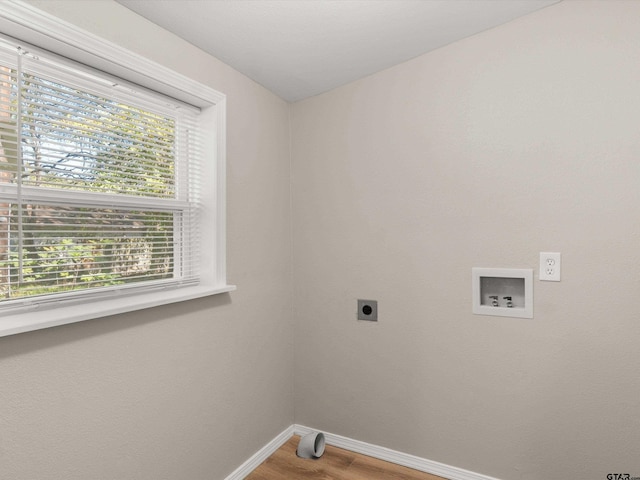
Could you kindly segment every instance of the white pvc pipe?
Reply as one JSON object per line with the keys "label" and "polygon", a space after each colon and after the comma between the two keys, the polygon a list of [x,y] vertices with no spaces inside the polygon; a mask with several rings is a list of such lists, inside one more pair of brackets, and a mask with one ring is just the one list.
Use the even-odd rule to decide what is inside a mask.
{"label": "white pvc pipe", "polygon": [[297,456],[303,458],[319,458],[324,453],[325,447],[325,438],[323,433],[319,432],[312,432],[302,437],[297,448]]}

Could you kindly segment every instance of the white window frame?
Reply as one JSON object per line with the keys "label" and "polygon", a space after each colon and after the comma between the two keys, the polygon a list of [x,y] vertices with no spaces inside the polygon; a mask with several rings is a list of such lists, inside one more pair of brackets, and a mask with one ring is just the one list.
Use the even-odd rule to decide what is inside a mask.
{"label": "white window frame", "polygon": [[113,292],[108,297],[91,300],[62,300],[56,304],[44,306],[37,304],[6,312],[0,311],[0,337],[179,302],[235,290],[236,286],[226,284],[226,164],[226,96],[207,86],[42,11],[18,0],[5,0],[0,3],[0,32],[119,77],[199,107],[202,127],[207,134],[203,136],[203,147],[202,177],[206,185],[216,188],[202,188],[203,215],[201,224],[202,244],[200,281],[197,285],[132,294]]}

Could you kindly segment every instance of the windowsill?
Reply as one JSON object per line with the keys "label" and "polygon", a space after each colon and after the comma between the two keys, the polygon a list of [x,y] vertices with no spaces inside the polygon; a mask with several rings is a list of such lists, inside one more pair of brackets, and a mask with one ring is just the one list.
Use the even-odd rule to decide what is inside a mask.
{"label": "windowsill", "polygon": [[132,295],[124,295],[111,297],[107,299],[84,302],[72,305],[25,308],[4,315],[0,314],[0,337],[88,320],[165,305],[233,291],[237,288],[233,285],[223,285],[221,286],[193,286]]}

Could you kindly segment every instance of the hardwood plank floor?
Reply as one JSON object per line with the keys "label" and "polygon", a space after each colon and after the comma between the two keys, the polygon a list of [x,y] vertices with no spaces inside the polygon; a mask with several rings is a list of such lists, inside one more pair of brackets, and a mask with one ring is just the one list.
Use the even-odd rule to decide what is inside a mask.
{"label": "hardwood plank floor", "polygon": [[248,476],[244,480],[391,480],[443,480],[442,478],[429,474],[328,445],[326,446],[324,455],[318,459],[304,459],[297,457],[296,452],[300,437],[294,436],[281,447]]}

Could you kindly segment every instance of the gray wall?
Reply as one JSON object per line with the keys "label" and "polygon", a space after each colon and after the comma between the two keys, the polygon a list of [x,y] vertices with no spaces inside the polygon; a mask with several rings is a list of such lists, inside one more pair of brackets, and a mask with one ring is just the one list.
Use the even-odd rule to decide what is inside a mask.
{"label": "gray wall", "polygon": [[[192,77],[228,95],[228,194],[229,280],[240,288],[231,294],[0,339],[0,476],[15,480],[222,479],[293,421],[503,479],[603,478],[615,470],[640,475],[637,461],[640,335],[638,316],[640,217],[640,93],[640,2],[570,0],[333,91],[291,106],[228,67],[110,1],[85,2],[33,0],[33,4]],[[535,282],[534,320],[471,315],[471,267],[536,268],[540,250],[563,253],[563,281],[556,283]],[[356,298],[378,299],[380,321],[374,325],[355,321]],[[293,212],[288,195],[293,177]]]}
{"label": "gray wall", "polygon": [[[295,312],[296,321],[295,422],[503,479],[605,478],[608,472],[619,471],[639,475],[640,324],[638,320],[640,279],[640,1],[567,1],[292,106]],[[560,251],[563,256],[563,280],[555,284],[534,279],[534,320],[479,316],[471,314],[471,267],[537,268],[540,251]],[[356,298],[379,300],[378,325],[355,321]]]}
{"label": "gray wall", "polygon": [[0,478],[15,480],[157,480],[164,479],[207,480],[224,478],[280,432],[293,423],[293,336],[291,286],[291,222],[290,207],[289,104],[225,65],[144,20],[114,2],[40,1],[31,3],[106,38],[194,78],[228,95],[228,279],[239,288],[233,293],[135,313],[8,337],[0,338]]}

